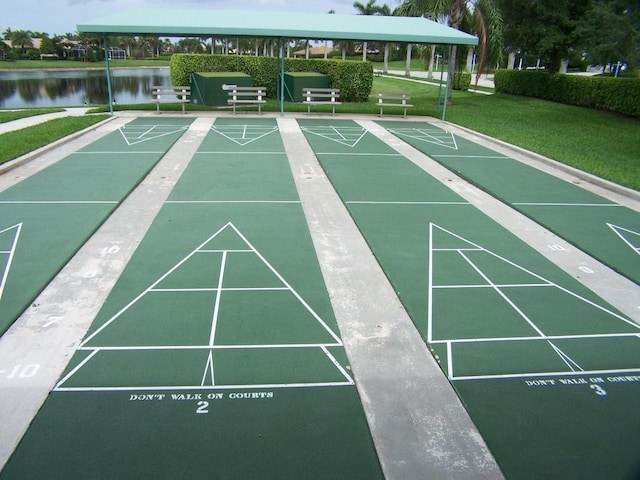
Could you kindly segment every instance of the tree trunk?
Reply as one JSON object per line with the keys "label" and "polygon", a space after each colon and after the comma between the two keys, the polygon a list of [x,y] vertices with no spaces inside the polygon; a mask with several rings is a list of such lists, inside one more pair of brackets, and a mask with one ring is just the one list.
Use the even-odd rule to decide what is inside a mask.
{"label": "tree trunk", "polygon": [[408,42],[407,47],[407,51],[405,67],[405,75],[406,77],[410,77],[411,64],[411,60],[412,44]]}
{"label": "tree trunk", "polygon": [[363,42],[363,53],[362,60],[363,62],[366,61],[367,53],[367,41]]}
{"label": "tree trunk", "polygon": [[435,45],[431,45],[429,46],[430,52],[430,58],[429,62],[427,79],[432,80],[433,78],[434,63],[435,53]]}
{"label": "tree trunk", "polygon": [[388,73],[389,54],[390,52],[390,44],[386,42],[385,46],[384,55],[384,62],[383,71],[385,74]]}
{"label": "tree trunk", "polygon": [[471,47],[470,45],[467,52],[466,67],[466,71],[472,73],[473,65],[473,54],[474,54],[472,45]]}
{"label": "tree trunk", "polygon": [[513,70],[515,67],[516,56],[515,53],[511,52],[509,52],[507,65],[507,69]]}

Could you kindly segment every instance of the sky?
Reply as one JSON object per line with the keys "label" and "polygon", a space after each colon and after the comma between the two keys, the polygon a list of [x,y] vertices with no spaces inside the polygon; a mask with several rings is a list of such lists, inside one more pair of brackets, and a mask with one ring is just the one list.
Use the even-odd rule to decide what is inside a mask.
{"label": "sky", "polygon": [[[78,24],[87,23],[106,15],[131,8],[177,7],[234,10],[263,10],[287,12],[326,13],[333,9],[337,14],[353,14],[357,12],[353,6],[354,0],[177,0],[20,0],[7,7],[0,10],[0,35],[8,28],[15,30],[28,30],[48,33],[50,36],[76,32]],[[377,0],[378,5],[386,4],[393,8],[399,4],[399,0]],[[368,0],[359,0],[366,5]]]}

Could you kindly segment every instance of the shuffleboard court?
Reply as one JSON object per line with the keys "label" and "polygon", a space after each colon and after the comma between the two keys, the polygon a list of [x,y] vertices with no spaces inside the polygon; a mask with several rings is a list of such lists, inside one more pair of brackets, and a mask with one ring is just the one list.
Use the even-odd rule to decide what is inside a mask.
{"label": "shuffleboard court", "polygon": [[518,210],[613,269],[640,285],[640,213],[608,200],[569,182],[560,179],[426,122],[385,122],[377,122],[395,135],[497,198]]}
{"label": "shuffleboard court", "polygon": [[275,119],[217,119],[121,276],[58,383],[3,471],[0,478],[329,478],[370,479],[383,477],[323,280]]}
{"label": "shuffleboard court", "polygon": [[353,121],[302,119],[298,121],[318,159],[403,302],[415,324],[454,387],[508,479],[627,478],[638,465],[640,414],[636,406],[640,388],[640,327],[508,231]]}
{"label": "shuffleboard court", "polygon": [[137,119],[0,193],[0,334],[5,332],[9,327],[89,237],[119,205],[173,144],[187,129],[193,119],[165,118],[160,120]]}

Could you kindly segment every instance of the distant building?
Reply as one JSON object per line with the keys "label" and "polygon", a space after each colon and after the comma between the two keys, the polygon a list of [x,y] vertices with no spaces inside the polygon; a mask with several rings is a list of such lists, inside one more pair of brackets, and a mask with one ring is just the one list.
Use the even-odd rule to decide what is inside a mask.
{"label": "distant building", "polygon": [[[324,56],[326,51],[327,56],[328,55],[336,50],[332,47],[318,46],[309,48],[309,56],[312,57]],[[306,49],[296,51],[292,53],[294,57],[306,57]]]}

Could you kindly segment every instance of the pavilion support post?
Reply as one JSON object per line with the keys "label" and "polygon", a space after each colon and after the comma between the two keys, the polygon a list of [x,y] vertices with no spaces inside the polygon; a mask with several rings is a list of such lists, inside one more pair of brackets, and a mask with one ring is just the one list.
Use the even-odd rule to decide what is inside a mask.
{"label": "pavilion support post", "polygon": [[448,71],[444,98],[442,118],[442,121],[446,121],[446,112],[448,100],[453,78],[455,66],[451,64],[452,51],[453,45],[449,45],[448,60],[448,67],[447,71]]}
{"label": "pavilion support post", "polygon": [[108,38],[106,34],[104,36],[104,45],[105,59],[106,73],[108,92],[108,98],[110,115],[114,115],[113,104],[113,95],[112,90],[110,70],[109,57],[109,51]]}
{"label": "pavilion support post", "polygon": [[285,66],[284,49],[284,45],[285,39],[280,38],[278,43],[279,43],[278,50],[281,63],[280,74],[279,90],[280,106],[280,112],[281,116],[284,116],[284,74]]}

